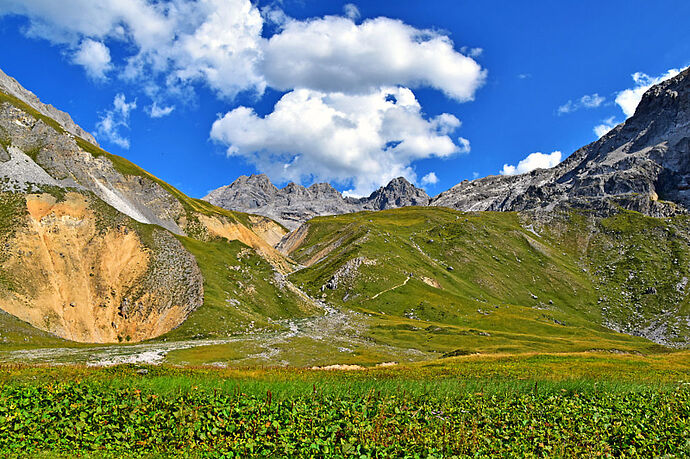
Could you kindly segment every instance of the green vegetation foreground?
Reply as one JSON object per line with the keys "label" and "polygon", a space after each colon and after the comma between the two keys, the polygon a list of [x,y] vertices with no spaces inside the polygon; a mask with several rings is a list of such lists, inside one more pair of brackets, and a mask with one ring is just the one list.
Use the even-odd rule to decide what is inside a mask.
{"label": "green vegetation foreground", "polygon": [[545,456],[687,457],[690,453],[690,355],[686,352],[652,356],[616,355],[600,353],[512,356],[470,356],[404,367],[379,368],[360,371],[324,371],[285,369],[249,370],[191,369],[149,366],[145,372],[131,365],[96,369],[83,367],[3,367],[0,391],[0,453],[8,456],[71,457],[173,456],[214,457],[279,456],[316,457]]}

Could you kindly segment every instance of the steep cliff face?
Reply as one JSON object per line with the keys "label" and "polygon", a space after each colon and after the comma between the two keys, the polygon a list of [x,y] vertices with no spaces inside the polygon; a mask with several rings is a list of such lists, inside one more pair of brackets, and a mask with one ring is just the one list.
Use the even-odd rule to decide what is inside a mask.
{"label": "steep cliff face", "polygon": [[75,192],[55,195],[45,193],[25,195],[23,204],[18,197],[3,192],[5,202],[14,201],[16,219],[0,236],[5,250],[0,263],[0,308],[40,329],[73,341],[102,343],[125,341],[138,341],[158,336],[180,325],[189,313],[201,305],[203,298],[203,279],[194,259],[171,234],[164,230],[144,227],[101,203],[92,195]]}
{"label": "steep cliff face", "polygon": [[274,186],[265,174],[241,176],[231,184],[212,191],[203,199],[213,204],[227,209],[253,213],[266,216],[280,222],[290,229],[295,229],[302,223],[316,216],[345,214],[365,210],[381,210],[412,205],[427,205],[430,199],[424,190],[416,187],[405,179],[401,177],[394,179],[387,185],[378,189],[368,197],[358,199],[344,196],[327,183],[316,183],[307,188],[291,182],[280,190]]}
{"label": "steep cliff face", "polygon": [[597,141],[580,149],[554,168],[536,170],[526,174],[514,176],[492,176],[472,181],[464,181],[433,199],[430,205],[451,207],[461,210],[550,210],[559,206],[589,208],[608,214],[616,205],[654,216],[661,216],[687,212],[690,207],[690,68],[677,76],[650,88],[644,95],[634,115],[624,123],[618,126]]}

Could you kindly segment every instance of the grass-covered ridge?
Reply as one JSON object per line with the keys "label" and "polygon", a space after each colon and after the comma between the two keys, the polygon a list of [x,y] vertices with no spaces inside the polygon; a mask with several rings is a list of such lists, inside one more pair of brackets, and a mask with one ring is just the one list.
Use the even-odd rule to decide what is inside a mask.
{"label": "grass-covered ridge", "polygon": [[200,213],[206,215],[222,215],[230,218],[234,221],[238,221],[244,224],[248,224],[249,222],[245,214],[230,211],[220,208],[202,200],[189,197],[166,182],[153,175],[126,159],[120,156],[112,154],[78,137],[76,141],[80,148],[96,157],[105,157],[111,162],[117,171],[124,175],[142,177],[153,181],[159,185],[178,200],[183,206],[186,211]]}
{"label": "grass-covered ridge", "polygon": [[[688,240],[678,234],[690,234],[685,216],[669,220],[648,218],[636,213],[625,213],[603,220],[576,213],[559,215],[546,225],[522,214],[497,212],[465,213],[442,208],[409,208],[317,218],[309,221],[306,239],[290,254],[296,261],[312,265],[293,274],[291,278],[313,296],[322,296],[330,303],[367,314],[378,323],[370,331],[371,338],[379,342],[397,345],[406,342],[419,348],[444,353],[558,351],[581,351],[595,348],[629,350],[653,348],[642,339],[613,332],[602,325],[624,324],[638,309],[646,320],[653,321],[657,312],[669,304],[666,292],[675,291],[678,335],[688,337],[688,332],[683,327],[687,299],[675,286],[682,281],[690,257]],[[620,263],[614,253],[641,250],[647,257],[625,257],[626,266],[617,268],[618,277],[606,280],[601,276],[602,264]],[[615,291],[622,311],[615,317],[607,305],[607,289]],[[623,283],[633,269],[643,281],[632,287]],[[343,269],[353,259],[369,260],[350,272]],[[634,303],[642,294],[648,292],[644,299],[649,305]],[[335,288],[333,278],[339,274]]]}
{"label": "grass-covered ridge", "polygon": [[204,305],[192,313],[180,327],[165,335],[165,339],[206,338],[222,337],[256,329],[276,329],[271,321],[289,318],[297,318],[316,313],[312,307],[296,294],[284,285],[271,265],[245,245],[237,241],[230,242],[220,239],[205,242],[185,237],[178,237],[186,249],[195,256],[204,278]]}
{"label": "grass-covered ridge", "polygon": [[54,129],[59,133],[66,133],[65,129],[55,120],[39,112],[21,100],[0,90],[0,103],[8,103],[12,105],[37,119],[41,120]]}
{"label": "grass-covered ridge", "polygon": [[[155,182],[179,201],[187,213],[192,217],[196,213],[207,215],[219,215],[249,226],[250,221],[247,215],[239,212],[235,212],[220,208],[202,200],[191,198],[167,183],[151,174],[123,157],[112,154],[82,138],[76,136],[72,136],[79,147],[95,157],[103,157],[109,160],[117,171],[126,176],[132,176],[141,177]],[[8,103],[23,111],[29,115],[44,122],[60,134],[66,134],[65,129],[55,120],[37,111],[21,100],[13,96],[0,91],[0,103]],[[34,150],[24,152],[35,160],[41,147],[37,146]],[[0,135],[0,143],[6,146],[8,142],[4,135]]]}

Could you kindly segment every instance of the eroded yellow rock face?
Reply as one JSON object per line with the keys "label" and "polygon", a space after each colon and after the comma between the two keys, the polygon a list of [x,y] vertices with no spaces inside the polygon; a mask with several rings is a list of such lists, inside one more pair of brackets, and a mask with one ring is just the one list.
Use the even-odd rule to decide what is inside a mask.
{"label": "eroded yellow rock face", "polygon": [[274,221],[268,218],[260,216],[249,216],[252,231],[255,233],[270,245],[275,248],[282,239],[287,234],[286,230]]}
{"label": "eroded yellow rock face", "polygon": [[256,251],[266,260],[273,265],[275,269],[284,274],[289,273],[292,269],[292,267],[285,257],[281,254],[265,240],[247,227],[241,224],[228,222],[219,218],[199,214],[198,219],[206,227],[210,234],[219,237],[224,238],[230,241],[237,240],[252,248]]}
{"label": "eroded yellow rock face", "polygon": [[17,229],[8,243],[10,253],[0,267],[12,281],[13,287],[0,290],[0,308],[33,325],[61,337],[75,341],[105,343],[125,340],[138,341],[160,335],[181,324],[189,312],[187,305],[173,304],[160,305],[170,300],[156,296],[156,292],[141,292],[141,284],[152,261],[152,251],[144,246],[136,232],[124,226],[97,229],[95,213],[90,209],[88,198],[78,193],[69,193],[61,203],[49,194],[26,195],[27,216],[25,225]]}

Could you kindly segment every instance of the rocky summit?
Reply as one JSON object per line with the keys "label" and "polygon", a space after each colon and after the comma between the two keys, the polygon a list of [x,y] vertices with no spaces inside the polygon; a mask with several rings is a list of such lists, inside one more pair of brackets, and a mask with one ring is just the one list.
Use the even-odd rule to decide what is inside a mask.
{"label": "rocky summit", "polygon": [[99,146],[95,138],[89,133],[76,124],[72,119],[70,115],[56,108],[49,104],[43,104],[36,95],[22,86],[13,78],[9,76],[0,69],[0,91],[6,94],[14,97],[20,100],[38,112],[56,121],[63,129],[71,134],[86,140],[94,145]]}
{"label": "rocky summit", "polygon": [[381,210],[416,205],[427,206],[431,199],[424,190],[418,188],[402,177],[398,177],[385,186],[380,188],[367,197],[357,199],[343,195],[327,183],[317,183],[307,187],[292,182],[281,189],[277,188],[265,174],[241,176],[232,183],[212,191],[202,199],[225,209],[258,214],[274,219],[292,230],[309,219],[317,216],[342,214],[367,210]]}
{"label": "rocky summit", "polygon": [[690,67],[675,77],[650,88],[644,95],[633,116],[596,141],[578,150],[556,167],[549,169],[538,169],[526,174],[511,176],[491,176],[471,181],[464,181],[433,199],[431,205],[472,211],[493,210],[498,211],[551,210],[557,207],[585,208],[607,213],[619,206],[653,216],[663,216],[687,212],[690,207]]}

